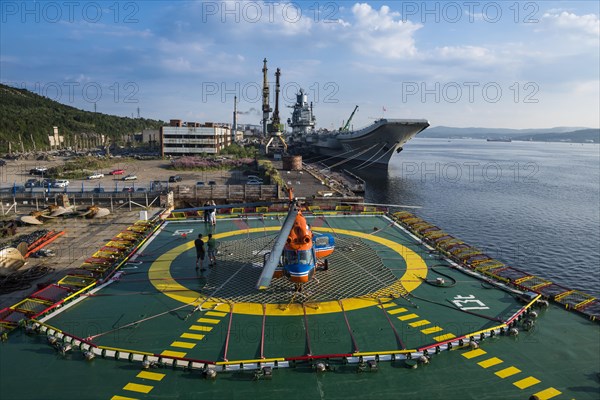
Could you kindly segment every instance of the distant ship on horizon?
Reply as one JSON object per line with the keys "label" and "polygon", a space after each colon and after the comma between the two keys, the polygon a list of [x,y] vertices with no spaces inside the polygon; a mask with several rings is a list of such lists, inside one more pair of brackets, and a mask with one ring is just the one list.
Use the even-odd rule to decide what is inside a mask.
{"label": "distant ship on horizon", "polygon": [[337,131],[315,130],[316,119],[313,113],[312,103],[308,103],[308,97],[301,88],[296,97],[296,102],[293,106],[292,117],[287,121],[292,130],[289,141],[306,152],[315,153],[325,157],[325,160],[333,160],[332,166],[345,165],[351,165],[358,169],[367,168],[387,168],[392,155],[403,150],[402,146],[419,133],[430,126],[429,121],[422,119],[396,119],[382,118],[367,127],[357,130],[349,130],[350,117],[345,126]]}
{"label": "distant ship on horizon", "polygon": [[512,142],[512,139],[508,138],[487,138],[487,141],[490,142]]}

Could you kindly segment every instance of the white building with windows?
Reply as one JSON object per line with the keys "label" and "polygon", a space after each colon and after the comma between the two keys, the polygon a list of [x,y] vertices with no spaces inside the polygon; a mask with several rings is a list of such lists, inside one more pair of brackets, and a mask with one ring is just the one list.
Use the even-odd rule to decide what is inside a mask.
{"label": "white building with windows", "polygon": [[232,143],[231,132],[229,125],[225,124],[206,123],[202,124],[194,122],[188,122],[184,123],[180,120],[171,120],[169,126],[161,127],[160,133],[161,143],[161,152],[162,156],[182,156],[186,155],[217,154],[223,149]]}

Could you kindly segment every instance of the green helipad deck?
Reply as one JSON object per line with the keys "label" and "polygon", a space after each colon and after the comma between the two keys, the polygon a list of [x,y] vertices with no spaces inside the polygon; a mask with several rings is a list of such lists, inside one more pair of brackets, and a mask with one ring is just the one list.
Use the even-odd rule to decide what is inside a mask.
{"label": "green helipad deck", "polygon": [[[41,318],[30,330],[32,334],[17,333],[1,346],[0,394],[2,398],[101,398],[110,399],[269,396],[339,398],[387,398],[399,395],[410,398],[540,398],[597,398],[599,393],[600,351],[599,325],[553,306],[532,312],[540,295],[521,291],[488,281],[446,259],[386,216],[323,214],[306,216],[313,230],[334,234],[337,249],[329,258],[329,269],[316,271],[315,278],[298,293],[286,278],[277,278],[266,292],[254,289],[266,254],[284,218],[277,214],[251,218],[220,219],[215,229],[198,220],[166,221],[108,281]],[[196,272],[193,241],[198,235],[212,232],[220,244],[216,267]],[[48,335],[58,343],[49,345]],[[24,383],[33,377],[35,385]]]}

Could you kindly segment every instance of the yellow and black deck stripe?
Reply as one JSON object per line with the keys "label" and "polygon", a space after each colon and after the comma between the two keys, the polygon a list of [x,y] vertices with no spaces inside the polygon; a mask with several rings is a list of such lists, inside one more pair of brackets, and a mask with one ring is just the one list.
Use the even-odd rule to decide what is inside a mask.
{"label": "yellow and black deck stripe", "polygon": [[[206,334],[212,331],[217,324],[221,322],[222,318],[228,315],[226,312],[212,311],[206,311],[194,324],[189,327],[189,332],[185,332],[180,335],[180,340],[176,340],[171,343],[169,348],[160,353],[160,355],[170,357],[184,357],[188,354],[180,349],[184,349],[189,350],[195,348],[199,341],[203,340]],[[167,374],[148,371],[141,371],[135,376],[141,381],[130,381],[121,389],[130,394],[136,393],[145,395],[151,392],[155,387],[149,383],[156,383],[161,381]],[[114,395],[110,400],[136,400],[136,398],[118,395]]]}
{"label": "yellow and black deck stripe", "polygon": [[[501,379],[506,379],[512,377],[517,377],[522,371],[515,366],[510,365],[508,366],[504,365],[504,361],[497,357],[490,357],[488,358],[482,357],[488,353],[480,348],[471,350],[462,353],[462,356],[469,360],[474,359],[480,367],[486,369],[494,367],[500,368],[493,373]],[[532,376],[526,376],[515,381],[511,384],[522,390],[532,387],[541,383],[540,380]],[[540,400],[547,400],[555,397],[563,393],[553,387],[549,387],[533,394]],[[486,358],[482,360],[480,357]]]}

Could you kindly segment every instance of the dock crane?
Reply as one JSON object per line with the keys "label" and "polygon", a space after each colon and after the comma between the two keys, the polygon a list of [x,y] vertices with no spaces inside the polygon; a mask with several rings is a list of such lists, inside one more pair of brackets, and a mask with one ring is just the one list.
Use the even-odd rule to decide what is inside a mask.
{"label": "dock crane", "polygon": [[[283,136],[284,126],[285,125],[281,124],[279,113],[279,105],[280,83],[280,79],[281,73],[280,68],[277,68],[275,73],[276,79],[276,86],[275,107],[271,119],[271,123],[267,125],[267,131],[270,136],[265,146],[265,153],[268,154],[269,153],[269,149],[275,140],[281,142],[276,144],[281,144],[284,152],[287,152],[287,144]],[[266,62],[265,64],[265,68],[262,69],[266,75]],[[266,77],[265,80],[266,83]]]}
{"label": "dock crane", "polygon": [[340,132],[348,132],[349,130],[350,124],[353,117],[358,109],[358,105],[356,105],[348,120],[347,121],[344,126],[339,129]]}

